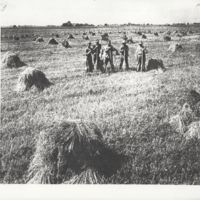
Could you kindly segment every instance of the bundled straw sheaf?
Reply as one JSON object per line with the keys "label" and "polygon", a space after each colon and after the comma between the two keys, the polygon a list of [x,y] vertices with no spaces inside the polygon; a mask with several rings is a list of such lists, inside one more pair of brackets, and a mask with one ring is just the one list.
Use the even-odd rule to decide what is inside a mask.
{"label": "bundled straw sheaf", "polygon": [[171,41],[171,37],[168,35],[164,35],[163,39],[165,40],[163,41]]}
{"label": "bundled straw sheaf", "polygon": [[181,44],[177,43],[174,43],[170,45],[168,51],[174,52],[183,50],[183,48]]}
{"label": "bundled straw sheaf", "polygon": [[88,35],[84,35],[81,37],[85,40],[89,40],[89,39]]}
{"label": "bundled straw sheaf", "polygon": [[159,70],[159,69],[163,71],[165,71],[165,68],[162,60],[160,59],[149,59],[148,63],[146,67],[146,69],[147,71],[154,70],[154,69]]}
{"label": "bundled straw sheaf", "polygon": [[29,67],[25,69],[19,76],[17,84],[16,91],[20,92],[23,91],[29,90],[32,86],[34,86],[39,90],[43,90],[43,89],[48,87],[53,84],[48,80],[43,72],[37,69],[30,67]]}
{"label": "bundled straw sheaf", "polygon": [[34,40],[39,43],[41,42],[44,42],[44,39],[41,37],[39,37]]}
{"label": "bundled straw sheaf", "polygon": [[182,110],[176,115],[170,118],[170,123],[172,127],[173,127],[175,131],[176,129],[176,132],[183,134],[184,134],[184,133],[187,129],[187,127],[195,118],[194,114],[189,105],[189,104],[185,103],[187,104],[184,104]]}
{"label": "bundled straw sheaf", "polygon": [[58,43],[54,38],[50,38],[48,42],[48,44],[55,45],[59,44]]}
{"label": "bundled straw sheaf", "polygon": [[200,94],[195,91],[196,90],[191,90],[188,95],[184,98],[180,100],[180,103],[184,103],[180,112],[176,115],[171,117],[169,121],[170,124],[177,133],[181,133],[183,135],[187,138],[191,138],[191,137],[196,135],[197,134],[195,133],[199,131],[198,126],[199,122],[198,122],[200,115],[199,117],[200,103]]}
{"label": "bundled straw sheaf", "polygon": [[4,56],[2,60],[2,63],[5,68],[18,68],[26,65],[25,63],[21,61],[18,55],[18,54],[10,52],[7,52]]}
{"label": "bundled straw sheaf", "polygon": [[29,183],[62,183],[66,181],[77,183],[99,183],[103,181],[103,176],[108,176],[112,174],[119,166],[119,156],[114,153],[103,145],[103,138],[100,129],[93,123],[89,122],[85,122],[77,120],[71,120],[69,121],[65,121],[60,123],[56,122],[50,127],[46,130],[41,132],[39,136],[38,141],[36,145],[36,149],[33,160],[30,164],[29,171]]}
{"label": "bundled straw sheaf", "polygon": [[55,166],[55,164],[54,159],[52,155],[54,154],[54,147],[52,143],[52,139],[54,138],[48,137],[48,133],[44,132],[41,132],[38,139],[36,147],[36,151],[34,155],[34,157],[30,165],[29,172],[29,177],[31,177],[31,180],[30,178],[29,183],[36,183],[47,184],[54,183],[55,181],[54,175],[55,171],[54,172]]}
{"label": "bundled straw sheaf", "polygon": [[74,36],[72,34],[68,34],[68,39],[74,39]]}
{"label": "bundled straw sheaf", "polygon": [[200,121],[195,121],[197,122],[193,122],[189,125],[188,130],[185,134],[187,139],[189,139],[195,137],[198,139],[200,139]]}
{"label": "bundled straw sheaf", "polygon": [[63,47],[67,48],[71,48],[71,46],[70,46],[68,41],[66,40],[67,39],[63,40],[61,44],[62,44]]}
{"label": "bundled straw sheaf", "polygon": [[69,181],[63,182],[66,184],[105,184],[106,182],[105,178],[102,176],[98,174],[98,172],[93,169],[90,169],[90,168],[82,172],[78,175],[73,176]]}

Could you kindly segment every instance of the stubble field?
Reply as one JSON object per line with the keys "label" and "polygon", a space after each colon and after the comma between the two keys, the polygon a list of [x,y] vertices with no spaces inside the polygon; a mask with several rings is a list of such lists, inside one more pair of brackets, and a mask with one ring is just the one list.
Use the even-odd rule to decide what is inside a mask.
{"label": "stubble field", "polygon": [[[167,30],[171,31],[181,29],[174,27],[140,27],[141,32],[146,32],[147,39],[142,39],[148,50],[147,59],[154,58],[162,59],[167,70],[163,73],[158,73],[154,70],[147,72],[136,72],[135,48],[142,37],[135,33],[139,27],[122,27],[120,28],[98,28],[91,31],[96,32],[96,36],[89,35],[91,42],[100,37],[100,33],[108,32],[114,46],[119,50],[122,40],[122,34],[125,30],[130,37],[137,43],[129,45],[130,51],[129,63],[132,70],[107,74],[94,73],[90,74],[85,74],[85,51],[88,41],[83,40],[81,36],[84,31],[88,33],[89,29],[17,29],[19,35],[26,34],[30,36],[16,41],[5,36],[16,34],[16,29],[2,29],[1,52],[1,58],[8,51],[19,52],[19,57],[28,65],[42,70],[54,85],[39,93],[34,87],[29,91],[18,93],[15,90],[18,76],[26,67],[14,69],[1,68],[1,123],[0,146],[0,183],[26,183],[27,170],[35,150],[36,138],[38,134],[49,126],[55,121],[60,121],[70,119],[81,119],[95,122],[101,130],[107,145],[115,151],[127,157],[120,169],[110,177],[106,177],[108,183],[145,184],[200,184],[200,139],[194,138],[189,140],[172,130],[168,123],[169,117],[176,114],[181,108],[180,100],[184,98],[188,90],[194,90],[200,92],[200,53],[195,46],[200,43],[200,32],[196,29],[191,27],[193,33],[182,37],[172,37],[172,41],[168,42],[163,40],[163,32]],[[59,45],[48,45],[47,42],[53,33],[59,35],[58,41],[62,41],[71,31],[74,35],[75,39],[69,41],[72,48],[66,49]],[[183,51],[172,53],[168,51],[169,45],[174,42],[182,43]],[[32,41],[33,34],[43,36],[46,42],[38,43]],[[115,55],[115,67],[119,68],[119,57]],[[160,33],[158,38],[152,33],[156,32]]]}

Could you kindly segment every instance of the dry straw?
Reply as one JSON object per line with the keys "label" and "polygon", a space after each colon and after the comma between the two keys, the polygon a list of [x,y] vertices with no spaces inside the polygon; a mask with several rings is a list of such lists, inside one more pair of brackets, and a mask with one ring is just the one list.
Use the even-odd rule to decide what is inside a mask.
{"label": "dry straw", "polygon": [[40,133],[37,140],[36,149],[32,162],[30,163],[28,181],[29,179],[29,183],[62,183],[66,181],[73,183],[102,183],[104,175],[109,175],[110,172],[114,172],[119,165],[119,156],[117,156],[103,144],[103,138],[100,129],[94,123],[90,122],[83,121],[77,120],[71,120],[67,121],[61,122],[56,122],[50,127]]}
{"label": "dry straw", "polygon": [[74,39],[74,36],[72,34],[68,34],[68,39]]}
{"label": "dry straw", "polygon": [[16,91],[20,92],[28,90],[33,86],[34,86],[39,90],[43,90],[53,84],[48,80],[43,72],[37,69],[30,67],[29,67],[25,69],[19,76],[17,84]]}
{"label": "dry straw", "polygon": [[147,36],[144,34],[142,34],[142,39],[147,39]]}
{"label": "dry straw", "polygon": [[59,44],[58,43],[54,38],[50,38],[48,42],[48,44],[55,45]]}
{"label": "dry straw", "polygon": [[183,50],[183,48],[181,44],[177,43],[174,43],[170,45],[168,49],[168,51],[174,52]]}
{"label": "dry straw", "polygon": [[163,39],[165,40],[163,41],[171,41],[171,37],[168,35],[164,35]]}
{"label": "dry straw", "polygon": [[105,184],[106,182],[105,178],[102,176],[98,174],[98,172],[93,169],[90,169],[90,168],[77,175],[76,175],[73,177],[68,181],[64,182],[66,184]]}
{"label": "dry straw", "polygon": [[171,116],[170,122],[171,126],[172,126],[176,132],[183,134],[187,131],[188,127],[187,127],[195,118],[194,112],[192,110],[189,104],[187,103],[185,103],[182,108],[180,112],[176,115],[172,117]]}
{"label": "dry straw", "polygon": [[17,53],[7,52],[4,56],[2,60],[3,67],[8,68],[18,68],[26,65],[25,63],[21,61]]}
{"label": "dry straw", "polygon": [[89,37],[86,35],[84,35],[81,37],[85,40],[89,40]]}
{"label": "dry straw", "polygon": [[41,42],[44,42],[44,39],[41,37],[39,37],[34,40],[39,43]]}
{"label": "dry straw", "polygon": [[200,139],[200,121],[195,121],[197,122],[193,122],[189,125],[188,130],[185,134],[186,138],[188,138],[188,139],[196,137],[198,139]]}
{"label": "dry straw", "polygon": [[67,48],[71,48],[71,46],[70,46],[68,41],[66,40],[67,39],[63,40],[61,44],[62,44],[63,47]]}
{"label": "dry straw", "polygon": [[197,125],[198,125],[199,118],[200,102],[200,94],[194,90],[190,90],[188,93],[188,91],[184,92],[186,93],[184,97],[181,99],[179,101],[180,104],[183,104],[181,111],[176,115],[171,117],[170,119],[170,123],[174,130],[179,133],[183,134],[186,138],[192,138],[189,136],[193,136],[195,135],[197,130],[199,130]]}
{"label": "dry straw", "polygon": [[150,59],[149,58],[148,63],[146,67],[146,69],[147,71],[157,69],[155,70],[159,70],[159,69],[163,71],[165,71],[165,68],[162,60],[160,59]]}

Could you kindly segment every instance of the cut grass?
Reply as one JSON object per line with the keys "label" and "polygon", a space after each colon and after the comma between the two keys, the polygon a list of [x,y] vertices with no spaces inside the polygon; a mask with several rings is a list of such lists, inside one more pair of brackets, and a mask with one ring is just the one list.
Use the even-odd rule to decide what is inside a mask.
{"label": "cut grass", "polygon": [[[53,47],[28,41],[21,43],[13,42],[2,42],[2,50],[20,50],[20,55],[27,64],[41,69],[55,85],[40,92],[34,89],[19,94],[14,91],[18,76],[23,69],[1,69],[1,123],[0,146],[0,183],[24,183],[27,177],[27,170],[31,161],[36,148],[35,136],[52,124],[54,120],[70,119],[82,119],[95,122],[101,130],[107,144],[116,151],[129,157],[129,161],[116,174],[109,178],[108,183],[175,184],[200,184],[200,149],[199,140],[195,139],[187,141],[179,134],[172,131],[167,121],[168,116],[175,115],[180,109],[179,100],[184,97],[186,90],[195,89],[199,92],[200,81],[199,77],[200,71],[200,60],[199,53],[195,49],[196,40],[184,39],[183,44],[186,51],[172,54],[167,52],[170,43],[149,37],[145,43],[149,51],[148,58],[158,58],[162,59],[167,70],[164,74],[157,74],[153,70],[145,73],[138,73],[134,71],[120,72],[109,75],[105,74],[85,75],[85,59],[84,55],[86,42],[79,38],[72,41],[72,48],[66,50],[60,46]],[[134,55],[136,45],[130,45],[130,68],[137,67]],[[119,48],[121,40],[119,34],[115,32],[112,36],[114,46]],[[45,30],[37,30],[46,35]],[[132,38],[137,40],[138,35]]]}

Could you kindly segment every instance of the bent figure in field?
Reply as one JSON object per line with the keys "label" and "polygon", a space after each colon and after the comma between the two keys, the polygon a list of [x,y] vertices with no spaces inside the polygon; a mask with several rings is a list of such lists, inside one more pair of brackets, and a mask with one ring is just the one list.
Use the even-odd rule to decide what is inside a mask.
{"label": "bent figure in field", "polygon": [[96,44],[95,44],[93,49],[94,57],[94,64],[95,70],[101,70],[102,71],[101,61],[100,57],[101,47],[101,43],[100,45],[99,40],[96,40]]}
{"label": "bent figure in field", "polygon": [[119,55],[118,50],[116,48],[115,49],[111,43],[110,39],[108,42],[108,43],[104,48],[101,53],[105,68],[105,71],[108,71],[107,65],[109,64],[107,63],[110,63],[111,69],[114,73],[115,70],[114,68],[113,57],[113,52],[115,51],[117,55]]}
{"label": "bent figure in field", "polygon": [[122,67],[125,60],[126,70],[130,69],[129,68],[128,58],[129,54],[129,48],[127,44],[126,45],[126,41],[124,41],[123,40],[122,45],[120,49],[120,57],[121,55],[120,60],[120,70],[122,70]]}
{"label": "bent figure in field", "polygon": [[91,45],[91,41],[90,43],[89,41],[88,46],[86,50],[86,69],[87,67],[86,71],[89,72],[93,72],[94,68],[94,66],[92,56],[93,50]]}
{"label": "bent figure in field", "polygon": [[143,42],[140,42],[136,50],[137,66],[137,71],[145,71],[145,69],[146,55],[147,51],[146,49],[143,45]]}

